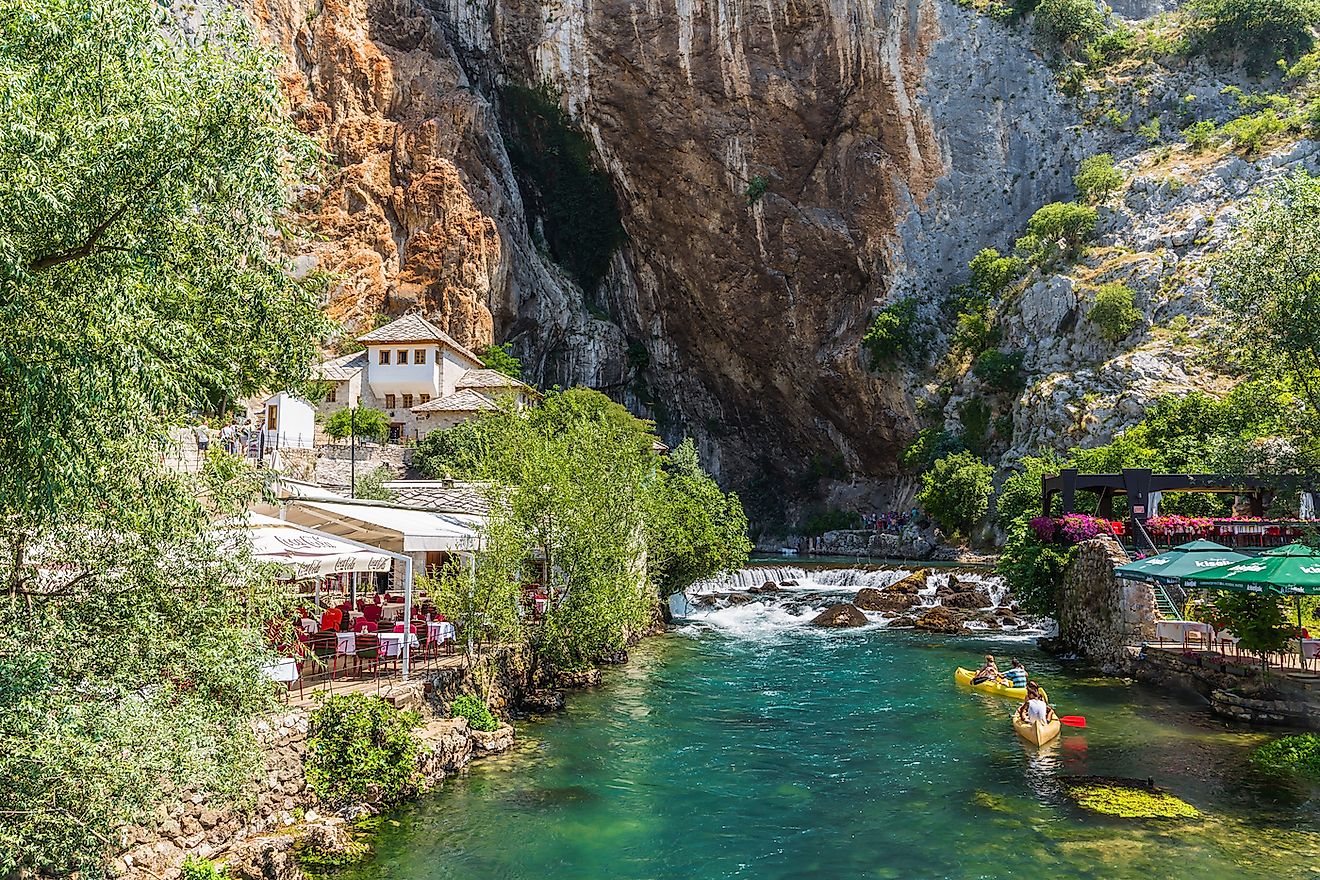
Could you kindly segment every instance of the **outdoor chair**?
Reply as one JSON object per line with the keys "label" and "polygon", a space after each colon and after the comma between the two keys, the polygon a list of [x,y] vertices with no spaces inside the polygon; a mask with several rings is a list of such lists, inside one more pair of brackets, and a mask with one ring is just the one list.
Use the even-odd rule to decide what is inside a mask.
{"label": "outdoor chair", "polygon": [[318,664],[328,668],[328,681],[333,683],[337,661],[338,649],[338,637],[336,632],[329,630],[324,630],[315,634],[310,641],[310,648]]}
{"label": "outdoor chair", "polygon": [[379,677],[380,651],[380,644],[378,636],[373,633],[358,634],[356,641],[355,663],[360,672],[365,665],[369,665],[375,678]]}

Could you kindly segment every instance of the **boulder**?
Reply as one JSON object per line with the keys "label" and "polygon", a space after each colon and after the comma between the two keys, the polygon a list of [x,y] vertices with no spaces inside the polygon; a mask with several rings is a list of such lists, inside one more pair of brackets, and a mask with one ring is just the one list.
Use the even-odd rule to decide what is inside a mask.
{"label": "boulder", "polygon": [[887,591],[914,595],[927,587],[928,569],[919,569],[887,588]]}
{"label": "boulder", "polygon": [[967,631],[961,616],[952,610],[941,606],[936,606],[919,615],[914,622],[915,628],[931,632],[950,633],[962,633]]}
{"label": "boulder", "polygon": [[888,623],[888,628],[912,628],[915,624],[915,618],[908,615],[892,618]]}
{"label": "boulder", "polygon": [[729,605],[741,605],[750,603],[756,600],[756,596],[740,593],[737,593],[727,596]]}
{"label": "boulder", "polygon": [[277,835],[269,837],[257,837],[240,842],[230,849],[225,860],[229,876],[242,880],[300,880],[304,876],[296,861],[293,837],[286,835]]}
{"label": "boulder", "polygon": [[918,596],[914,594],[889,592],[877,590],[873,588],[862,588],[853,599],[853,604],[862,610],[890,612],[905,611],[909,609],[920,601]]}
{"label": "boulder", "polygon": [[772,581],[767,581],[760,586],[759,591],[761,593],[772,593],[779,592],[780,588],[779,585]]}
{"label": "boulder", "polygon": [[556,682],[559,686],[566,688],[578,688],[599,686],[602,679],[600,670],[594,667],[578,671],[557,673]]}
{"label": "boulder", "polygon": [[985,590],[977,588],[973,590],[968,590],[945,595],[941,599],[941,603],[947,608],[974,609],[986,608],[992,605],[993,601]]}
{"label": "boulder", "polygon": [[565,707],[565,696],[562,691],[547,689],[538,689],[527,692],[523,697],[520,705],[526,711],[537,713],[546,713],[560,711]]}
{"label": "boulder", "polygon": [[829,607],[810,622],[814,626],[836,628],[858,627],[867,624],[868,620],[859,608],[850,603],[840,603]]}
{"label": "boulder", "polygon": [[780,587],[795,587],[799,586],[799,581],[790,579],[789,580],[785,580],[780,583]]}

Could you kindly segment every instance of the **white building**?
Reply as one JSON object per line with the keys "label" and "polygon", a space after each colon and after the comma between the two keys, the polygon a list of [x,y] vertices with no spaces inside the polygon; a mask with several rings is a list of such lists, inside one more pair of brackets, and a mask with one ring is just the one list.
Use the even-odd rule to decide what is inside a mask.
{"label": "white building", "polygon": [[263,449],[292,448],[311,448],[315,445],[316,433],[315,410],[306,400],[281,391],[264,402],[264,417],[262,421]]}
{"label": "white building", "polygon": [[328,384],[327,395],[317,408],[324,415],[346,407],[355,399],[360,405],[383,410],[391,421],[391,440],[415,440],[436,429],[445,429],[497,407],[506,398],[521,407],[540,395],[534,389],[519,380],[485,368],[476,355],[419,314],[409,314],[357,338],[365,350],[327,361],[318,368],[318,376]]}

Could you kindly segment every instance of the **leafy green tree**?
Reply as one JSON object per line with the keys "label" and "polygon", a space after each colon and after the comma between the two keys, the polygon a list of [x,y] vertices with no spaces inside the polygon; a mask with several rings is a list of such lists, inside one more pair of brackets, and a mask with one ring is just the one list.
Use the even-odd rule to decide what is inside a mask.
{"label": "leafy green tree", "polygon": [[1074,185],[1082,199],[1089,204],[1105,203],[1124,183],[1124,175],[1116,166],[1112,155],[1107,152],[1083,159],[1074,178]]}
{"label": "leafy green tree", "polygon": [[974,312],[962,312],[957,315],[952,344],[955,349],[975,355],[980,354],[996,343],[998,335],[987,314],[981,311]]}
{"label": "leafy green tree", "polygon": [[321,800],[332,805],[344,805],[374,797],[381,803],[393,803],[417,787],[418,780],[417,757],[420,745],[411,731],[420,725],[421,718],[414,711],[402,711],[380,696],[357,693],[330,696],[312,713],[304,767],[309,785]]}
{"label": "leafy green tree", "polygon": [[494,370],[516,379],[522,380],[522,362],[511,354],[509,343],[489,345],[480,352],[481,361],[486,368]]}
{"label": "leafy green tree", "polygon": [[969,397],[960,404],[958,412],[960,423],[962,427],[961,442],[968,449],[979,454],[984,451],[989,441],[989,433],[991,418],[991,408],[981,397]]}
{"label": "leafy green tree", "polygon": [[1125,338],[1141,323],[1143,313],[1135,307],[1135,293],[1128,287],[1120,283],[1107,283],[1099,288],[1096,294],[1095,301],[1087,316],[1094,323],[1100,328],[1102,336],[1111,342],[1118,342]]}
{"label": "leafy green tree", "polygon": [[1093,234],[1098,218],[1098,211],[1093,207],[1069,203],[1056,202],[1044,206],[1036,211],[1028,222],[1027,233],[1017,241],[1016,247],[1037,265],[1043,267],[1050,266],[1062,260],[1073,260],[1080,254],[1081,247]]}
{"label": "leafy green tree", "polygon": [[1093,0],[1043,0],[1035,7],[1034,20],[1036,28],[1047,38],[1063,47],[1085,46],[1102,35],[1106,29],[1105,18]]}
{"label": "leafy green tree", "polygon": [[235,534],[215,534],[213,521],[242,512],[261,483],[241,462],[214,451],[197,476],[181,476],[161,464],[173,454],[168,426],[181,411],[224,404],[261,389],[296,388],[307,378],[324,324],[315,296],[286,276],[270,237],[283,209],[288,177],[311,152],[290,124],[271,62],[235,17],[218,16],[192,36],[175,24],[164,6],[142,0],[34,0],[0,7],[0,264],[0,741],[0,781],[7,803],[0,815],[0,874],[103,877],[121,827],[150,815],[171,784],[237,797],[259,768],[249,717],[273,704],[272,687],[260,674],[266,621],[284,614],[269,573],[252,566]]}
{"label": "leafy green tree", "polygon": [[869,355],[872,368],[877,369],[892,362],[901,355],[913,351],[916,335],[916,299],[906,298],[895,303],[882,307],[872,320],[861,341]]}
{"label": "leafy green tree", "polygon": [[1282,59],[1290,61],[1309,51],[1314,44],[1313,28],[1320,19],[1320,7],[1312,0],[1193,0],[1189,6],[1198,43],[1205,50],[1214,53],[1242,53],[1249,67],[1259,71]]}
{"label": "leafy green tree", "polygon": [[360,499],[382,501],[393,501],[396,497],[396,493],[385,485],[397,477],[389,467],[383,465],[357,478],[353,488],[353,496]]}
{"label": "leafy green tree", "polygon": [[964,451],[949,455],[935,462],[931,469],[922,477],[922,485],[916,497],[920,506],[948,532],[966,534],[987,512],[992,490],[993,468],[970,452]]}
{"label": "leafy green tree", "polygon": [[1013,523],[1024,522],[1044,512],[1040,508],[1042,497],[1042,477],[1055,474],[1068,464],[1054,452],[1045,452],[1038,456],[1026,456],[1016,463],[1014,472],[1003,481],[996,497],[995,508],[995,522],[1008,533]]}
{"label": "leafy green tree", "polygon": [[1004,352],[997,349],[988,349],[980,354],[973,365],[973,373],[994,391],[1014,392],[1021,390],[1026,380],[1023,368],[1024,353],[1020,351]]}
{"label": "leafy green tree", "polygon": [[1076,546],[1065,548],[1039,541],[1025,519],[1017,519],[1008,527],[1008,537],[996,566],[997,573],[1001,575],[1020,606],[1028,613],[1056,617],[1058,610],[1058,593],[1068,566],[1076,555]]}
{"label": "leafy green tree", "polygon": [[976,255],[969,264],[970,274],[970,285],[976,293],[988,300],[994,300],[1001,296],[1008,286],[1024,274],[1027,265],[1018,257],[1001,255],[995,248],[985,248]]}
{"label": "leafy green tree", "polygon": [[941,428],[929,427],[920,431],[917,435],[904,449],[900,456],[899,463],[906,470],[919,473],[927,470],[939,459],[955,452],[963,451],[965,447],[961,438]]}
{"label": "leafy green tree", "polygon": [[389,437],[390,423],[389,417],[383,411],[369,407],[346,407],[332,413],[325,421],[324,428],[327,435],[340,441],[354,435],[361,439],[370,439],[382,443]]}
{"label": "leafy green tree", "polygon": [[1268,654],[1282,651],[1295,633],[1295,627],[1290,623],[1285,604],[1277,594],[1262,594],[1224,591],[1217,594],[1214,600],[1214,614],[1218,628],[1227,628],[1239,637],[1238,647],[1260,656],[1263,667],[1266,663]]}
{"label": "leafy green tree", "polygon": [[1305,396],[1313,413],[1320,413],[1320,180],[1301,171],[1272,186],[1245,211],[1236,241],[1213,265],[1213,290],[1229,324],[1229,335],[1242,366],[1256,375],[1285,375]]}

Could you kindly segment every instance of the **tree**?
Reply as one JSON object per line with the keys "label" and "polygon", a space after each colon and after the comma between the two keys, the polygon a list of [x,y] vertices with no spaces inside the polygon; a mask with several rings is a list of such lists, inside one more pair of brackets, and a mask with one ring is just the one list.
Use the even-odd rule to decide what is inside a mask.
{"label": "tree", "polygon": [[1084,201],[1092,205],[1106,202],[1109,198],[1124,183],[1124,175],[1115,165],[1113,156],[1107,152],[1083,159],[1074,178],[1074,185]]}
{"label": "tree", "polygon": [[1046,37],[1062,46],[1077,45],[1084,46],[1102,35],[1106,28],[1105,19],[1093,0],[1041,0],[1034,12],[1036,26]]}
{"label": "tree", "polygon": [[1194,29],[1201,47],[1212,53],[1242,52],[1249,68],[1259,71],[1281,59],[1290,61],[1310,50],[1314,43],[1313,27],[1320,19],[1320,7],[1312,0],[1194,0],[1189,4]]}
{"label": "tree", "polygon": [[1068,566],[1076,555],[1075,547],[1063,547],[1040,541],[1029,526],[1026,519],[1017,519],[1008,526],[1008,537],[996,566],[996,572],[1003,577],[1013,596],[1025,611],[1032,614],[1055,617],[1058,610],[1058,593]]}
{"label": "tree", "polygon": [[389,437],[390,425],[389,417],[383,411],[368,407],[347,407],[332,413],[325,421],[324,428],[327,435],[338,440],[346,439],[353,434],[359,438],[375,440],[382,443]]}
{"label": "tree", "polygon": [[382,465],[376,469],[357,478],[353,490],[353,497],[361,499],[383,501],[394,501],[397,494],[384,484],[395,479],[395,475],[388,466]]}
{"label": "tree", "polygon": [[1289,621],[1285,605],[1277,594],[1265,593],[1225,592],[1218,593],[1214,600],[1214,615],[1217,628],[1227,628],[1240,638],[1237,646],[1259,656],[1264,667],[1268,654],[1282,651],[1295,633],[1295,628]]}
{"label": "tree", "polygon": [[1305,396],[1313,413],[1320,413],[1320,180],[1301,171],[1272,186],[1245,211],[1236,242],[1213,263],[1213,290],[1227,320],[1235,354],[1245,368],[1258,376],[1285,375]]}
{"label": "tree", "polygon": [[900,455],[899,463],[904,469],[919,473],[929,469],[935,461],[951,453],[962,451],[965,447],[962,440],[957,436],[941,428],[929,427],[921,430]]}
{"label": "tree", "polygon": [[1090,238],[1098,221],[1098,211],[1093,207],[1056,202],[1044,206],[1036,211],[1028,221],[1027,234],[1016,241],[1016,247],[1038,266],[1047,267],[1061,260],[1075,259],[1080,251],[1082,244]]}
{"label": "tree", "polygon": [[922,477],[922,486],[916,497],[920,506],[948,532],[966,534],[986,513],[992,491],[993,468],[971,453],[965,451],[949,455],[935,462],[931,469]]}
{"label": "tree", "polygon": [[213,19],[200,34],[186,31],[160,5],[142,0],[34,0],[0,7],[0,255],[0,741],[0,781],[7,803],[0,815],[0,873],[103,877],[121,826],[148,816],[171,783],[237,796],[260,763],[249,717],[273,704],[273,689],[260,674],[266,622],[284,611],[269,575],[251,564],[237,534],[216,532],[212,522],[243,511],[261,483],[242,462],[215,450],[195,477],[165,469],[169,426],[178,412],[216,406],[261,389],[298,387],[307,377],[324,323],[312,292],[289,279],[272,244],[290,173],[302,166],[309,145],[289,126],[273,67],[235,17]]}
{"label": "tree", "polygon": [[1101,286],[1096,294],[1095,301],[1087,317],[1100,328],[1102,336],[1110,342],[1118,342],[1125,338],[1141,323],[1143,313],[1134,306],[1135,298],[1134,292],[1127,286],[1119,283],[1108,283]]}
{"label": "tree", "polygon": [[488,345],[480,353],[480,359],[485,367],[516,379],[522,380],[522,365],[519,359],[513,356],[510,351],[510,343]]}
{"label": "tree", "polygon": [[912,350],[915,338],[916,302],[914,298],[907,298],[883,307],[875,314],[861,342],[869,354],[872,369],[878,369],[896,359],[899,355]]}
{"label": "tree", "polygon": [[1041,510],[1042,490],[1042,477],[1055,474],[1068,464],[1056,454],[1048,451],[1038,456],[1024,456],[1016,465],[1017,470],[1005,479],[1001,485],[995,503],[995,522],[1007,532],[1014,523],[1028,521],[1031,517],[1048,513]]}

